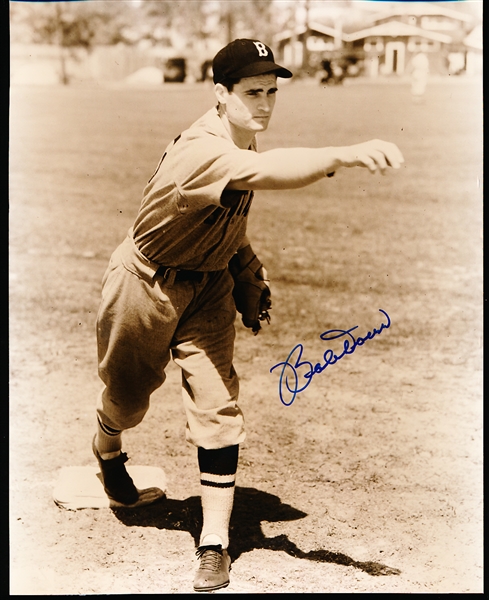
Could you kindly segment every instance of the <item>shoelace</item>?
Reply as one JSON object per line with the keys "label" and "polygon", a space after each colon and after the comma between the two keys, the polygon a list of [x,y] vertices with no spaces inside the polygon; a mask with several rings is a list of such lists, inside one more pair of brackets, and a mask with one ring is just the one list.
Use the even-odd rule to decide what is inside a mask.
{"label": "shoelace", "polygon": [[197,557],[201,559],[200,568],[201,570],[218,571],[220,570],[222,554],[221,546],[207,546],[198,549],[196,553]]}

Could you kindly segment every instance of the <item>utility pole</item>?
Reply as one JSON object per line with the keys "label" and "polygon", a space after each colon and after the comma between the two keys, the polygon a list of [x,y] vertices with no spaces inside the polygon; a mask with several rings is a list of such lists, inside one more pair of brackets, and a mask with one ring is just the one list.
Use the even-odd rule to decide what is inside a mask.
{"label": "utility pole", "polygon": [[309,62],[309,58],[308,39],[310,31],[310,21],[309,16],[310,4],[310,0],[305,0],[305,18],[304,22],[305,28],[305,32],[303,36],[303,58],[302,67],[305,72],[309,74],[310,67]]}
{"label": "utility pole", "polygon": [[223,23],[226,31],[226,44],[227,44],[233,41],[234,29],[233,17],[231,5],[231,2],[228,0],[222,3],[222,7],[224,14],[220,16]]}
{"label": "utility pole", "polygon": [[64,86],[69,84],[69,78],[67,70],[66,61],[66,55],[64,35],[64,21],[63,23],[64,16],[61,8],[59,4],[55,4],[55,26],[57,41],[59,49],[60,67],[61,68],[60,75],[61,82]]}

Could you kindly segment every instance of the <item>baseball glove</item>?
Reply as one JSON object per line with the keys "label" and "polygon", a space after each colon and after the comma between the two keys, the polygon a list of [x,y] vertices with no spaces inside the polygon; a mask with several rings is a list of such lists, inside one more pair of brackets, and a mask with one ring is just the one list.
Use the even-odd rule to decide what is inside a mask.
{"label": "baseball glove", "polygon": [[242,316],[242,321],[245,327],[251,328],[255,336],[261,328],[260,320],[270,322],[270,316],[268,312],[271,308],[271,294],[268,277],[265,269],[252,250],[250,245],[236,252],[229,263],[229,268],[234,280],[233,295],[237,310]]}

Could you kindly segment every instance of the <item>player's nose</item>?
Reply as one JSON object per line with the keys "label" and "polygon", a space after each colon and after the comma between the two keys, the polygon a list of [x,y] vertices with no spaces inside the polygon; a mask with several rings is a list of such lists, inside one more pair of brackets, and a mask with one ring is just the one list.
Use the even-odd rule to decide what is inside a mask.
{"label": "player's nose", "polygon": [[262,98],[261,98],[259,103],[258,104],[258,108],[263,112],[267,113],[267,114],[271,112],[272,108],[272,99],[266,97]]}

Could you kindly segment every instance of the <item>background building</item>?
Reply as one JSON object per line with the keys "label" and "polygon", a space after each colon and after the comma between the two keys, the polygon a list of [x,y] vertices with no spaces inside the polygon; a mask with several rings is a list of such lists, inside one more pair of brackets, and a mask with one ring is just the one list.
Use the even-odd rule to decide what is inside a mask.
{"label": "background building", "polygon": [[482,28],[473,15],[433,3],[421,2],[397,2],[370,17],[365,17],[363,27],[345,30],[339,20],[335,28],[309,21],[302,25],[275,35],[274,42],[280,60],[291,69],[299,69],[303,74],[312,75],[318,74],[326,79],[334,78],[339,81],[342,77],[340,72],[334,75],[335,69],[342,72],[344,76],[364,75],[370,77],[402,75],[408,71],[411,58],[419,52],[427,53],[431,73],[442,75],[477,74],[482,73]]}
{"label": "background building", "polygon": [[[339,83],[346,77],[399,77],[408,72],[412,57],[421,51],[427,54],[431,73],[441,75],[482,75],[482,24],[474,12],[458,10],[465,2],[438,3],[420,2],[339,2],[299,0],[251,0],[237,3],[229,0],[190,2],[184,11],[181,4],[165,0],[115,3],[102,0],[96,2],[10,3],[11,38],[10,69],[12,83],[62,83],[117,82],[161,84],[165,82],[202,81],[211,77],[211,61],[218,49],[235,37],[257,37],[272,46],[277,58],[294,72],[297,77],[315,77],[323,81]],[[376,10],[381,3],[383,10]]]}

